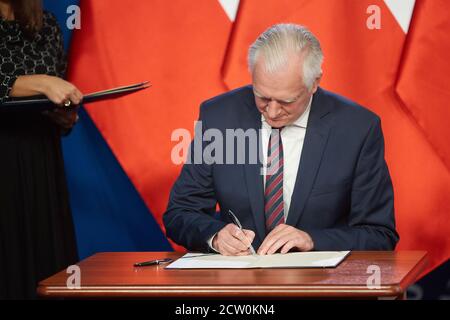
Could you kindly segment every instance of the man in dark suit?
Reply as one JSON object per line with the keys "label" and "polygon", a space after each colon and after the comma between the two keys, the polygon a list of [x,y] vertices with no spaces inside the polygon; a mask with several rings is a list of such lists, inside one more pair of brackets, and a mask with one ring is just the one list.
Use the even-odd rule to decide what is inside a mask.
{"label": "man in dark suit", "polygon": [[[191,250],[214,251],[226,255],[247,255],[251,245],[261,254],[285,253],[289,251],[332,250],[393,250],[399,238],[395,226],[392,183],[384,157],[384,141],[379,117],[355,103],[318,87],[322,74],[321,66],[323,58],[319,42],[310,31],[300,25],[280,24],[272,27],[261,34],[249,50],[249,68],[252,75],[252,85],[237,89],[204,102],[200,109],[201,131],[196,130],[196,136],[190,150],[191,163],[186,163],[172,190],[167,210],[163,217],[168,237]],[[221,141],[217,136],[213,139],[208,129],[223,137],[222,148],[218,148],[202,161],[197,161]],[[236,136],[230,137],[229,129],[246,133],[246,139],[240,139],[235,145]],[[242,224],[242,230],[230,221],[229,209],[233,211]],[[256,149],[251,146],[252,132],[257,132]],[[256,152],[260,161],[251,161]],[[215,214],[217,203],[220,208],[220,215]]]}

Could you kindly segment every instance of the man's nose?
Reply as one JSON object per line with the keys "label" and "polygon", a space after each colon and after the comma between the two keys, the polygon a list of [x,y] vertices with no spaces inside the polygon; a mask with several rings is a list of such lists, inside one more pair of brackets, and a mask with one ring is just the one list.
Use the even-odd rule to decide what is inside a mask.
{"label": "man's nose", "polygon": [[281,107],[277,101],[273,100],[269,102],[267,106],[267,113],[269,117],[270,118],[272,119],[277,118],[281,111]]}

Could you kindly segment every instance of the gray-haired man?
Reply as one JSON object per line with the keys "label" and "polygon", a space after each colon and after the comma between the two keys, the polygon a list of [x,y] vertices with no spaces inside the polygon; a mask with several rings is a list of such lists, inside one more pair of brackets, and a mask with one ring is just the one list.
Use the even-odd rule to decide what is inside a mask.
{"label": "gray-haired man", "polygon": [[[322,72],[321,68],[323,57],[319,42],[311,32],[302,26],[290,24],[279,24],[271,27],[258,37],[249,50],[249,69],[252,75],[252,85],[237,89],[204,102],[200,109],[200,120],[204,129],[214,128],[226,135],[226,129],[259,130],[258,151],[263,155],[260,163],[229,164],[213,163],[186,163],[172,190],[164,220],[168,237],[191,250],[215,251],[225,255],[250,255],[250,244],[257,249],[257,254],[271,254],[277,252],[321,250],[393,250],[398,240],[395,224],[392,183],[384,157],[384,141],[379,117],[366,109],[344,98],[319,88]],[[243,226],[242,230],[229,220],[228,210],[233,211]],[[214,216],[217,202],[221,208],[219,218]],[[232,152],[242,147],[251,153],[247,143]],[[202,151],[209,146],[204,141]],[[195,150],[191,147],[191,156],[195,156]]]}

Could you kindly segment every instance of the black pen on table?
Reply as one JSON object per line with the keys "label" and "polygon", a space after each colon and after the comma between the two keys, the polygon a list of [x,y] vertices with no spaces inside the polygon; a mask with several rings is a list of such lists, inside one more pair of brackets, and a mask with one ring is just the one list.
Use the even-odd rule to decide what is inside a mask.
{"label": "black pen on table", "polygon": [[[230,217],[234,224],[238,226],[241,231],[243,231],[243,230],[242,226],[240,222],[233,212],[230,210],[228,210]],[[249,248],[251,253],[254,255],[256,254],[256,252],[251,243]]]}
{"label": "black pen on table", "polygon": [[163,263],[167,263],[172,261],[172,259],[168,258],[164,258],[166,259],[157,259],[143,262],[135,263],[134,266],[137,267],[149,266],[154,265],[158,265]]}

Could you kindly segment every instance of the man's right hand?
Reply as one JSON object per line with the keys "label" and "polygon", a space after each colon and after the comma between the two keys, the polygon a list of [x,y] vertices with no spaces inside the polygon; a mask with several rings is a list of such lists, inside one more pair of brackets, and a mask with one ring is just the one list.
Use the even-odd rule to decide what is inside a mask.
{"label": "man's right hand", "polygon": [[238,256],[247,255],[251,254],[249,249],[254,239],[255,234],[252,230],[240,229],[234,224],[230,224],[227,225],[216,234],[212,242],[213,248],[221,254],[228,256]]}

